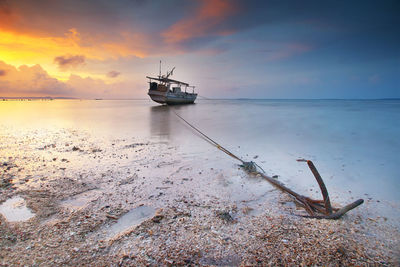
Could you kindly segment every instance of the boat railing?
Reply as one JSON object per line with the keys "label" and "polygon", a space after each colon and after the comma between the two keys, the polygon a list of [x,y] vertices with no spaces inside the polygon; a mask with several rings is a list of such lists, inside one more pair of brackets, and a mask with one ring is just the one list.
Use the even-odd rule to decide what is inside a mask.
{"label": "boat railing", "polygon": [[185,93],[186,93],[188,88],[192,88],[192,92],[194,95],[194,91],[195,87],[196,86],[190,85],[187,83],[176,80],[171,79],[167,78],[158,78],[146,76],[149,80],[149,83],[152,84],[154,79],[154,81],[158,81],[162,84],[168,87],[174,87],[170,85],[178,85],[175,87],[180,87],[178,88],[184,87],[185,89]]}

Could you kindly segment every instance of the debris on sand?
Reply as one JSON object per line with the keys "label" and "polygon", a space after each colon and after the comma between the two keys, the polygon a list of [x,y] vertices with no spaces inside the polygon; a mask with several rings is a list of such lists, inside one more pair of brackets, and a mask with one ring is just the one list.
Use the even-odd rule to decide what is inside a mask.
{"label": "debris on sand", "polygon": [[233,222],[235,221],[230,212],[225,210],[220,210],[216,211],[216,213],[217,217],[227,222]]}
{"label": "debris on sand", "polygon": [[152,219],[153,222],[156,223],[160,223],[163,218],[164,218],[163,209],[158,209]]}
{"label": "debris on sand", "polygon": [[132,143],[134,144],[125,145],[124,148],[136,148],[134,147],[149,145],[149,143]]}
{"label": "debris on sand", "polygon": [[12,187],[12,180],[11,176],[5,177],[7,176],[2,176],[0,179],[0,188],[3,188]]}
{"label": "debris on sand", "polygon": [[73,146],[72,151],[82,151],[79,147],[75,146]]}

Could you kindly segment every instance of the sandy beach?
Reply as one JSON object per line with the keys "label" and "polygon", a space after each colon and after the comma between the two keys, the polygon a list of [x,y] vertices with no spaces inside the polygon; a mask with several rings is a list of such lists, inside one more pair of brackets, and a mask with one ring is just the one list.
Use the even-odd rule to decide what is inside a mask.
{"label": "sandy beach", "polygon": [[309,219],[298,216],[306,213],[295,205],[293,200],[260,178],[246,173],[229,157],[217,150],[214,155],[205,156],[197,153],[189,153],[166,141],[137,137],[118,139],[94,135],[88,131],[71,127],[59,127],[52,129],[27,129],[19,133],[12,125],[1,128],[0,165],[2,214],[0,218],[0,264],[4,266],[79,266],[174,266],[179,265],[222,266],[309,265],[382,265],[394,266],[399,264],[399,230],[384,217],[374,214],[373,205],[377,201],[367,199],[364,204],[337,221]]}
{"label": "sandy beach", "polygon": [[0,0],[0,266],[134,266],[400,266],[400,33],[400,0],[362,1],[129,0],[102,1],[94,0]]}

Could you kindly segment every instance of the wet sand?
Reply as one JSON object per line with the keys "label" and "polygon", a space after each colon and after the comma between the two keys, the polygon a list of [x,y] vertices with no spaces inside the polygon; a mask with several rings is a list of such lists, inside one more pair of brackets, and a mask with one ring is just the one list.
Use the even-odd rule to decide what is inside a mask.
{"label": "wet sand", "polygon": [[216,150],[214,157],[207,158],[203,155],[181,151],[179,147],[166,142],[142,138],[115,139],[96,136],[87,131],[68,127],[49,130],[33,129],[20,133],[11,127],[3,129],[0,138],[0,205],[11,199],[17,199],[15,208],[25,208],[35,216],[7,219],[7,211],[0,216],[0,264],[6,266],[29,265],[33,266],[78,265],[95,266],[162,266],[185,265],[220,266],[259,265],[399,265],[400,235],[398,229],[387,222],[386,218],[367,212],[373,203],[367,199],[365,204],[337,221],[308,219],[297,216],[305,213],[291,199],[261,179],[247,174],[228,157]]}

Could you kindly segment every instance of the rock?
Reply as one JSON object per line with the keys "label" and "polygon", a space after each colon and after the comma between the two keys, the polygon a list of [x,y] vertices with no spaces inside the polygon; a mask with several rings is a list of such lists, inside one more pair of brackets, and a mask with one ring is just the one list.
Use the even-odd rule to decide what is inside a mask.
{"label": "rock", "polygon": [[216,211],[217,217],[219,217],[219,218],[228,222],[233,222],[234,220],[229,211]]}
{"label": "rock", "polygon": [[247,215],[248,214],[253,210],[253,208],[246,206],[247,207],[243,207],[242,210],[243,214]]}
{"label": "rock", "polygon": [[106,217],[114,220],[118,220],[118,217],[110,214],[106,214]]}
{"label": "rock", "polygon": [[152,221],[156,223],[160,223],[160,221],[165,217],[162,215],[155,215],[152,219]]}

